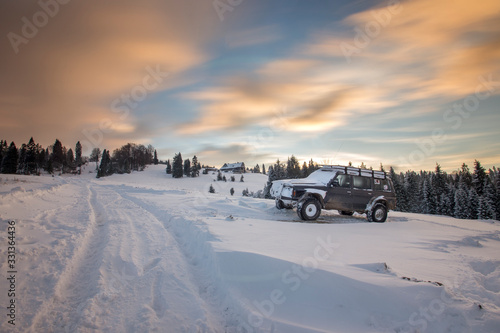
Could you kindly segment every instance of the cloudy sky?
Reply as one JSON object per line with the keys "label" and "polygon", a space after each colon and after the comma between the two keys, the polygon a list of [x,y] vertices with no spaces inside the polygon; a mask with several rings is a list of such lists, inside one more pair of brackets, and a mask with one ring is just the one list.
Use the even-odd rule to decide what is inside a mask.
{"label": "cloudy sky", "polygon": [[181,150],[185,158],[196,154],[202,163],[220,165],[225,162],[268,163],[294,154],[301,160],[313,159],[318,163],[391,165],[401,170],[434,169],[436,161],[450,172],[465,162],[471,167],[475,158],[488,167],[500,164],[500,1],[482,0],[476,3],[465,0],[356,1],[350,0],[179,0],[121,1],[43,0],[36,2],[0,0],[0,138],[20,145],[27,142],[31,136],[45,147],[59,138],[66,147],[73,147],[79,139],[87,152],[93,147],[114,149],[128,142],[153,144],[162,160]]}

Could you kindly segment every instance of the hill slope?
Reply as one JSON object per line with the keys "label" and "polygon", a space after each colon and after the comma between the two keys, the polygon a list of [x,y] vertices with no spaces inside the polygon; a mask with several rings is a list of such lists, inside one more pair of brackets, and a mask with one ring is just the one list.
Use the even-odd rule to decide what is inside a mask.
{"label": "hill slope", "polygon": [[[388,222],[381,224],[367,223],[363,216],[343,217],[334,212],[325,212],[317,223],[302,223],[293,211],[277,211],[273,201],[240,196],[243,189],[256,191],[263,188],[268,177],[258,174],[244,174],[244,182],[215,182],[216,175],[203,175],[197,178],[174,179],[164,173],[164,166],[152,166],[143,172],[96,179],[92,173],[76,177],[46,177],[2,176],[0,191],[0,215],[3,235],[7,235],[7,221],[16,220],[16,327],[19,331],[86,332],[331,332],[496,332],[500,324],[500,227],[498,222],[461,220],[445,217],[390,212]],[[0,252],[2,274],[8,271],[6,237],[2,236]],[[5,278],[0,284],[3,303],[7,304],[7,282]],[[6,331],[12,327],[5,319],[6,307],[0,330]],[[211,183],[217,193],[207,193]],[[235,188],[235,196],[228,194],[231,187]]]}

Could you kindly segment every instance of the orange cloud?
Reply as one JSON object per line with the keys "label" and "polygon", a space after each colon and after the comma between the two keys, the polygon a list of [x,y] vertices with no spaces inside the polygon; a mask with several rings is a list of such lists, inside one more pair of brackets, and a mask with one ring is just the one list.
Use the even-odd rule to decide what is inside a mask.
{"label": "orange cloud", "polygon": [[383,81],[388,82],[400,80],[400,76],[414,76],[413,85],[416,91],[410,92],[401,98],[416,99],[424,97],[445,96],[455,98],[475,92],[479,76],[500,71],[500,2],[493,0],[482,1],[476,4],[463,0],[446,0],[440,1],[422,0],[400,2],[398,10],[391,13],[391,6],[375,8],[351,15],[342,22],[353,29],[338,35],[323,31],[318,33],[315,40],[305,48],[304,54],[344,58],[346,66],[354,69],[369,63],[375,71],[379,70],[386,73]]}
{"label": "orange cloud", "polygon": [[[78,137],[83,137],[82,130],[98,129],[101,121],[112,122],[108,133],[104,133],[104,141],[113,134],[128,133],[133,130],[135,120],[132,113],[125,118],[112,110],[112,101],[132,92],[134,88],[144,85],[147,76],[156,71],[161,80],[148,82],[147,94],[169,88],[186,80],[172,80],[184,71],[204,62],[211,56],[202,49],[203,43],[211,39],[216,32],[218,19],[210,3],[200,3],[196,1],[168,1],[152,0],[139,3],[135,1],[105,2],[94,1],[72,2],[60,7],[58,13],[26,44],[19,44],[19,53],[15,53],[8,39],[4,39],[0,45],[4,51],[0,56],[0,113],[10,121],[0,123],[0,130],[6,138],[16,138],[19,126],[45,145],[53,142],[55,127],[61,139]],[[5,35],[9,32],[22,33],[22,17],[31,18],[40,8],[36,2],[30,5],[13,4],[8,10],[0,10],[0,20],[7,23],[0,32]]]}

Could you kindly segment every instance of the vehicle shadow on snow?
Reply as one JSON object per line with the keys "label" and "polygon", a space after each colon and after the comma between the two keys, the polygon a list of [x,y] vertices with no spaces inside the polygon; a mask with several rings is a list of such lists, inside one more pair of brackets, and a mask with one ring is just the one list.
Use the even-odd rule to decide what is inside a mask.
{"label": "vehicle shadow on snow", "polygon": [[[318,219],[313,221],[309,221],[301,220],[295,210],[290,210],[278,211],[277,215],[282,215],[284,219],[280,219],[277,221],[288,222],[304,223],[323,224],[348,224],[365,223],[369,223],[366,218],[365,214],[359,214],[355,213],[353,216],[349,216],[341,215],[335,212],[322,210],[322,213]],[[286,219],[288,217],[291,219]]]}

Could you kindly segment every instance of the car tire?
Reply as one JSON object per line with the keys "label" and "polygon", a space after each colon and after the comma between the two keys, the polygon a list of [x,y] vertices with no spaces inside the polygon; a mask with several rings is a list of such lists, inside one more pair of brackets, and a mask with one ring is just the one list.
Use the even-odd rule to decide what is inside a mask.
{"label": "car tire", "polygon": [[282,210],[284,207],[285,209],[283,201],[279,200],[275,200],[275,204],[277,209]]}
{"label": "car tire", "polygon": [[387,209],[385,205],[381,203],[377,203],[379,204],[375,204],[371,210],[371,211],[367,212],[367,217],[368,221],[373,222],[382,223],[386,221],[387,217]]}
{"label": "car tire", "polygon": [[311,220],[315,220],[320,216],[321,212],[321,206],[318,200],[314,198],[308,198],[310,199],[306,199],[303,203],[300,203],[297,207],[297,213],[301,219],[310,221]]}
{"label": "car tire", "polygon": [[355,213],[352,211],[342,211],[342,210],[338,212],[342,215],[349,216],[351,216]]}

